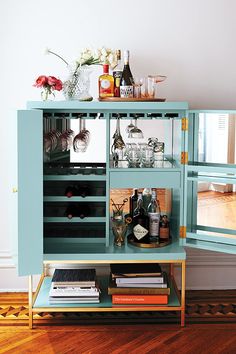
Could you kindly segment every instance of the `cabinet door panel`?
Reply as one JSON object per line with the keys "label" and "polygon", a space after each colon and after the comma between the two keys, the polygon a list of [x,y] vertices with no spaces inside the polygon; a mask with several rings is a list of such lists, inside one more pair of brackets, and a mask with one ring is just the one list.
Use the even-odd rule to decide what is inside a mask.
{"label": "cabinet door panel", "polygon": [[18,274],[23,275],[36,274],[41,273],[43,257],[43,161],[42,134],[43,130],[42,123],[42,111],[24,110],[18,111],[17,122],[17,155],[18,161],[18,242],[17,246]]}
{"label": "cabinet door panel", "polygon": [[226,112],[222,111],[207,111],[207,113],[195,111],[190,114],[189,149],[189,162],[185,172],[185,199],[187,202],[185,220],[187,228],[185,243],[186,246],[235,254],[236,250],[236,174],[235,138],[236,120],[235,112],[231,111]]}

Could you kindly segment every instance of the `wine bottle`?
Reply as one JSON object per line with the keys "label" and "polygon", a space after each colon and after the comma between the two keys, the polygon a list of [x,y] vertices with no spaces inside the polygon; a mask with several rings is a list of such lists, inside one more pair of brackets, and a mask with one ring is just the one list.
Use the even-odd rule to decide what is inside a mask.
{"label": "wine bottle", "polygon": [[148,229],[149,219],[147,215],[145,215],[145,211],[143,207],[142,194],[143,193],[138,193],[138,196],[137,207],[134,211],[133,224],[134,222],[133,232],[135,239],[136,242],[149,243],[149,233]]}
{"label": "wine bottle", "polygon": [[152,192],[152,196],[151,201],[148,207],[149,227],[150,241],[153,242],[158,242],[159,240],[159,236],[160,216],[160,212],[161,214],[159,202],[157,199],[156,191],[154,189]]}
{"label": "wine bottle", "polygon": [[100,98],[113,97],[114,95],[114,79],[112,75],[109,75],[109,66],[108,64],[104,64],[103,67],[103,74],[99,76],[99,81],[98,79],[99,87],[99,96]]}
{"label": "wine bottle", "polygon": [[134,188],[136,189],[133,189],[133,193],[130,197],[129,199],[130,205],[130,214],[131,218],[133,218],[134,210],[135,210],[137,206],[138,196],[138,189]]}
{"label": "wine bottle", "polygon": [[117,65],[113,71],[114,83],[114,96],[116,97],[120,97],[120,83],[122,74],[121,59],[121,51],[119,50],[116,51],[117,61]]}
{"label": "wine bottle", "polygon": [[150,203],[151,202],[152,194],[151,188],[144,188],[142,195],[143,201],[143,205],[145,212],[146,215],[148,215],[148,214],[147,210]]}
{"label": "wine bottle", "polygon": [[132,74],[130,69],[129,62],[129,51],[127,50],[125,51],[124,52],[124,66],[120,82],[120,97],[127,98],[133,97],[133,86],[134,82]]}
{"label": "wine bottle", "polygon": [[89,195],[89,190],[88,186],[84,185],[83,185],[79,187],[78,191],[78,195],[82,197],[83,198],[84,198]]}
{"label": "wine bottle", "polygon": [[78,211],[76,205],[75,206],[72,202],[66,209],[65,214],[68,219],[72,219],[74,217],[78,216]]}
{"label": "wine bottle", "polygon": [[84,219],[84,218],[89,216],[90,212],[90,210],[89,206],[85,203],[81,203],[77,205],[77,216],[82,219]]}
{"label": "wine bottle", "polygon": [[77,188],[75,186],[71,185],[70,185],[66,188],[65,192],[65,196],[69,198],[73,197],[71,196],[76,196],[77,194]]}

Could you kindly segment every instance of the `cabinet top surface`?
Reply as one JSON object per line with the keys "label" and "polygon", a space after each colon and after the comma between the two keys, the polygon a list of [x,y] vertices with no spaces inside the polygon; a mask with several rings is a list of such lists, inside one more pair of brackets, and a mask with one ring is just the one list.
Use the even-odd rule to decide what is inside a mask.
{"label": "cabinet top surface", "polygon": [[53,110],[71,110],[88,111],[111,112],[120,112],[129,110],[130,112],[144,111],[148,112],[153,111],[180,111],[188,109],[188,102],[101,102],[97,101],[87,102],[81,102],[76,100],[68,101],[64,100],[62,101],[31,101],[27,102],[27,109]]}

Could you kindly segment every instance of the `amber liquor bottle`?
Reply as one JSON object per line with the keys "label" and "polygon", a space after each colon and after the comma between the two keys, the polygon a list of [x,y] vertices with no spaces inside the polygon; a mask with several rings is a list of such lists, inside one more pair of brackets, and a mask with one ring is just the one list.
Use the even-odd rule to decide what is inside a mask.
{"label": "amber liquor bottle", "polygon": [[99,76],[99,82],[98,80],[99,88],[99,96],[100,98],[113,97],[114,95],[114,80],[113,76],[109,74],[109,66],[108,64],[104,64],[103,67],[103,74]]}

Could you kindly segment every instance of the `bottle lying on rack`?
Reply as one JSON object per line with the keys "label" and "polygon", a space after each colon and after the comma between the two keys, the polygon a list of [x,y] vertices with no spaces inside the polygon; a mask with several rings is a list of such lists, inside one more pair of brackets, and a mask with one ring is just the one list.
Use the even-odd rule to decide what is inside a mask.
{"label": "bottle lying on rack", "polygon": [[65,214],[68,219],[72,219],[74,217],[78,217],[82,219],[89,216],[90,210],[88,206],[89,205],[84,204],[80,205],[81,204],[77,205],[70,204],[66,209]]}
{"label": "bottle lying on rack", "polygon": [[80,197],[84,198],[89,195],[89,189],[87,185],[77,186],[73,185],[69,185],[66,189],[65,192],[65,196],[69,198],[71,198],[73,196],[82,196]]}

